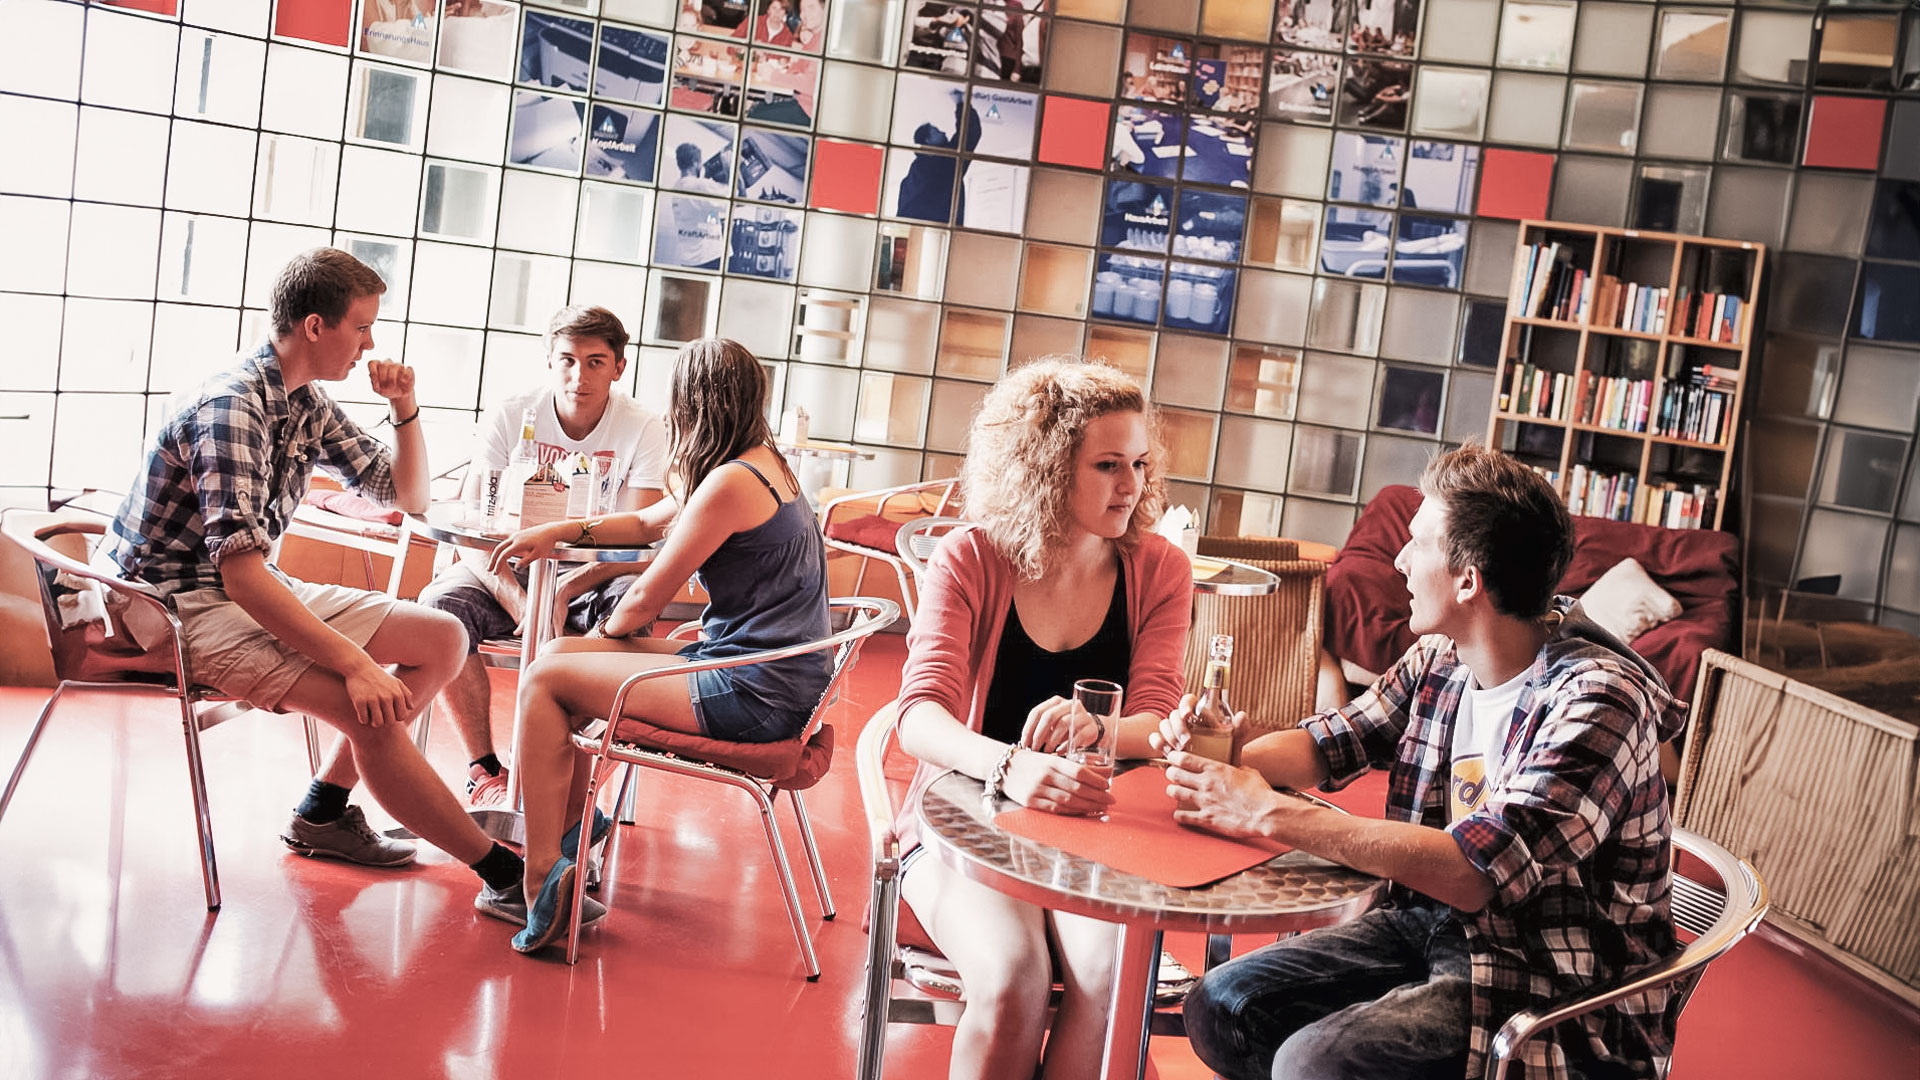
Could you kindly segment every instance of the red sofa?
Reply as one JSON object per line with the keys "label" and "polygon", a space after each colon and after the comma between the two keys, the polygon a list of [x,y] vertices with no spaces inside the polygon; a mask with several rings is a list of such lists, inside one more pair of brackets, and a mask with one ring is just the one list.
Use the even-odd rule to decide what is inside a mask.
{"label": "red sofa", "polygon": [[[1575,553],[1558,591],[1577,596],[1613,566],[1628,556],[1638,560],[1649,576],[1683,605],[1681,615],[1644,633],[1630,644],[1662,674],[1677,697],[1692,698],[1702,650],[1710,647],[1739,653],[1735,633],[1739,595],[1737,539],[1723,531],[1672,529],[1575,516]],[[1328,571],[1323,645],[1334,656],[1375,674],[1386,671],[1415,641],[1409,625],[1409,593],[1392,562],[1409,537],[1409,522],[1423,499],[1416,487],[1394,485],[1383,488],[1365,508]]]}

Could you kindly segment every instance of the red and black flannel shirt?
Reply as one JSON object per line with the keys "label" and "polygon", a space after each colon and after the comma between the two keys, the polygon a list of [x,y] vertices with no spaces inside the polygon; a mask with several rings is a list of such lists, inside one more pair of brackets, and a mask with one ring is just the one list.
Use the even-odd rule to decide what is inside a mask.
{"label": "red and black flannel shirt", "polygon": [[[1468,859],[1489,877],[1496,894],[1482,912],[1461,914],[1473,966],[1472,1023],[1466,1077],[1482,1076],[1494,1031],[1513,1014],[1566,996],[1657,961],[1678,947],[1669,915],[1671,853],[1667,793],[1658,765],[1658,742],[1679,732],[1687,713],[1645,661],[1580,615],[1572,600],[1561,597],[1548,615],[1553,631],[1530,669],[1499,766],[1480,809],[1449,825],[1447,796],[1454,717],[1472,678],[1449,639],[1423,637],[1365,693],[1345,707],[1303,721],[1331,765],[1330,791],[1374,767],[1391,769],[1386,817],[1448,830]],[[1519,1063],[1525,1077],[1564,1080],[1568,1075],[1563,1043],[1585,1037],[1575,1054],[1613,1059],[1648,1077],[1665,1074],[1679,1003],[1669,987],[1596,1011],[1526,1045]]]}

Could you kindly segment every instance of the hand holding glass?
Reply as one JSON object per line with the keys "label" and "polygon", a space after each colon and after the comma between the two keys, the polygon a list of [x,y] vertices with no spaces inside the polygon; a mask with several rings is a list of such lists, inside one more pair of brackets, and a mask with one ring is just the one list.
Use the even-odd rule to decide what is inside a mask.
{"label": "hand holding glass", "polygon": [[[1074,682],[1073,691],[1075,705],[1086,712],[1095,721],[1091,726],[1078,729],[1066,756],[1071,761],[1099,774],[1110,782],[1113,774],[1117,749],[1118,726],[1123,690],[1118,684],[1106,680],[1087,679]],[[1103,813],[1098,816],[1104,821],[1108,815]]]}

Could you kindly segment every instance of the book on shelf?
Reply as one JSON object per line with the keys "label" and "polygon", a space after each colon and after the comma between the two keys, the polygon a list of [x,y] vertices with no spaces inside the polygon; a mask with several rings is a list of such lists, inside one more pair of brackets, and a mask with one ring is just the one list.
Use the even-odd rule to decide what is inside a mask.
{"label": "book on shelf", "polygon": [[1672,482],[1643,485],[1635,504],[1632,520],[1641,524],[1678,529],[1700,529],[1712,520],[1717,508],[1717,492],[1712,486],[1705,484],[1680,485]]}
{"label": "book on shelf", "polygon": [[1515,287],[1510,294],[1521,305],[1515,313],[1521,317],[1550,319],[1576,323],[1585,316],[1593,296],[1593,287],[1586,269],[1572,265],[1576,252],[1556,242],[1531,245],[1527,259],[1516,260]]}
{"label": "book on shelf", "polygon": [[1580,388],[1576,395],[1574,418],[1577,422],[1638,433],[1645,431],[1652,395],[1652,380],[1600,375],[1590,371],[1583,371],[1580,376]]}
{"label": "book on shelf", "polygon": [[1631,473],[1605,471],[1582,463],[1576,463],[1570,469],[1566,501],[1569,513],[1574,515],[1598,517],[1622,521],[1632,520],[1631,516],[1637,507],[1635,500],[1639,482]]}
{"label": "book on shelf", "polygon": [[1526,363],[1509,367],[1509,383],[1500,396],[1501,411],[1532,417],[1565,421],[1570,404],[1573,376],[1567,373],[1551,371]]}

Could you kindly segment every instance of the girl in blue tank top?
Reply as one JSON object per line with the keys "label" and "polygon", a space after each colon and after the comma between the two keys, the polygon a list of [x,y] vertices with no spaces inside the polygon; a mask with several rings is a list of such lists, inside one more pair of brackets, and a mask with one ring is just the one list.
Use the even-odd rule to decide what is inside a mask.
{"label": "girl in blue tank top", "polygon": [[[513,939],[515,949],[530,953],[560,937],[575,878],[572,858],[562,855],[562,831],[582,815],[587,761],[568,742],[577,718],[600,716],[623,681],[639,669],[800,644],[827,636],[829,627],[824,548],[815,519],[765,420],[767,387],[764,369],[747,349],[728,339],[704,339],[685,346],[675,360],[669,414],[671,448],[667,498],[643,510],[598,519],[561,521],[520,531],[502,542],[491,557],[497,573],[510,561],[546,557],[557,544],[660,544],[658,553],[616,606],[587,637],[555,640],[521,677],[514,765],[522,780],[526,835],[528,926]],[[652,680],[637,685],[626,701],[626,714],[664,728],[730,741],[771,742],[800,736],[828,682],[828,655],[817,653],[779,661]],[[692,578],[697,578],[711,599],[702,616],[703,640],[676,650],[677,642],[637,636]]]}

